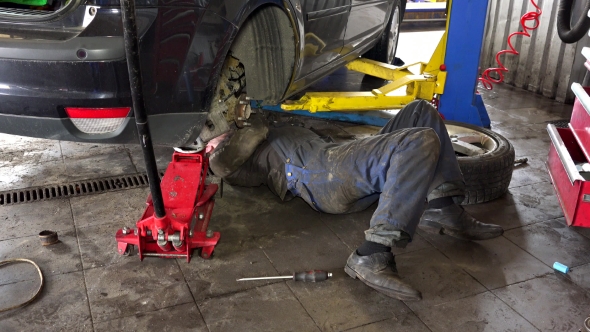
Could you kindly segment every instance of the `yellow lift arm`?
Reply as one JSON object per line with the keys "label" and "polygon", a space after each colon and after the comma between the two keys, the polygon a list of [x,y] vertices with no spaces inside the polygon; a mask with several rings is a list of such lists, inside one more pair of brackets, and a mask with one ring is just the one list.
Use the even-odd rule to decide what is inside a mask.
{"label": "yellow lift arm", "polygon": [[[308,92],[298,100],[284,102],[280,108],[286,111],[306,110],[312,113],[330,111],[364,111],[400,108],[416,99],[432,100],[435,94],[443,94],[447,72],[443,66],[445,55],[449,19],[447,25],[446,30],[428,63],[420,62],[399,67],[363,58],[359,58],[347,64],[347,69],[387,80],[392,82],[378,89],[366,92]],[[396,90],[406,87],[405,95],[400,95]]]}

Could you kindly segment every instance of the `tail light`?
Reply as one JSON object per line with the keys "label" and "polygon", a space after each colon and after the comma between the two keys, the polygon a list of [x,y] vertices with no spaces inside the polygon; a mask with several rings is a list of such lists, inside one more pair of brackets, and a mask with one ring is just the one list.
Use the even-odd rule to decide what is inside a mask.
{"label": "tail light", "polygon": [[82,132],[90,134],[103,134],[115,131],[122,125],[129,114],[131,109],[130,107],[102,108],[90,108],[66,107],[65,109],[73,124]]}

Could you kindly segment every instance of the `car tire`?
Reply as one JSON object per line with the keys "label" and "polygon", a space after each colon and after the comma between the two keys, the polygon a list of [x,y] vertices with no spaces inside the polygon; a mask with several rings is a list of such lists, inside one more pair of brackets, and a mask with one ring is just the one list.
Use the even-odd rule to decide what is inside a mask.
{"label": "car tire", "polygon": [[400,0],[394,0],[392,13],[384,31],[376,45],[362,56],[365,58],[389,64],[393,64],[397,48],[399,37],[399,32],[403,14]]}
{"label": "car tire", "polygon": [[[575,43],[582,39],[586,34],[590,28],[590,17],[583,15],[572,25],[572,16],[574,5],[575,5],[574,0],[561,0],[559,4],[556,23],[558,35],[563,42],[568,44]],[[590,1],[586,1],[581,12],[587,14],[590,10]]]}
{"label": "car tire", "polygon": [[[469,156],[456,151],[458,163],[465,180],[465,198],[461,205],[467,205],[487,202],[498,198],[507,192],[512,176],[515,157],[515,151],[511,143],[504,137],[490,130],[477,126],[459,122],[451,121],[444,121],[452,141],[456,139],[473,144],[478,147],[485,149],[485,153],[477,155]],[[476,142],[478,135],[480,138],[480,143]]]}

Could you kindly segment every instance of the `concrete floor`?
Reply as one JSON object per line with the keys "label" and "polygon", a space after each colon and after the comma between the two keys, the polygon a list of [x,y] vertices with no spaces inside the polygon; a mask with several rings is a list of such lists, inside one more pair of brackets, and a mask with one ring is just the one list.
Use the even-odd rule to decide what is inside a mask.
{"label": "concrete floor", "polygon": [[[346,258],[361,242],[374,207],[361,213],[340,216],[317,213],[299,199],[283,204],[266,188],[241,188],[225,186],[223,198],[217,198],[211,228],[222,233],[222,239],[212,260],[193,259],[188,265],[184,260],[147,259],[140,263],[137,256],[121,257],[116,252],[115,231],[125,225],[132,226],[141,214],[148,189],[143,188],[40,202],[0,206],[0,217],[5,227],[0,234],[0,260],[18,257],[30,258],[40,265],[46,277],[46,285],[39,299],[27,307],[0,314],[0,331],[42,330],[95,331],[137,330],[216,331],[578,331],[590,313],[590,229],[567,228],[544,166],[549,143],[545,128],[547,121],[569,118],[571,107],[507,86],[499,86],[490,92],[483,92],[494,130],[510,139],[518,157],[529,157],[528,164],[516,167],[508,194],[493,202],[465,208],[480,220],[501,225],[507,230],[502,237],[482,242],[465,242],[419,232],[406,250],[395,249],[400,274],[423,293],[423,301],[406,303],[383,296],[345,274],[343,268]],[[139,147],[70,143],[0,135],[0,191],[139,172],[144,169]],[[29,297],[37,285],[34,269],[26,265],[11,265],[0,269],[0,309]],[[306,269],[325,269],[335,274],[332,280],[318,284],[275,281],[235,282],[240,277],[282,275]],[[360,77],[339,70],[322,84],[337,86],[339,81],[354,91],[359,85]],[[58,231],[61,242],[48,247],[40,247],[36,234],[45,228]],[[323,123],[325,127],[343,133],[358,134],[358,127]],[[551,267],[556,260],[573,268],[567,276],[555,273]],[[157,150],[160,167],[166,167],[171,151],[161,148]]]}

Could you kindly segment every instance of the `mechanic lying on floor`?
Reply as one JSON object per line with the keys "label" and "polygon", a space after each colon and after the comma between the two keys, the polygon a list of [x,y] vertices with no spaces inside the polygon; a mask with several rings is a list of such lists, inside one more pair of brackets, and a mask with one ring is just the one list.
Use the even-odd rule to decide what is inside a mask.
{"label": "mechanic lying on floor", "polygon": [[396,299],[407,300],[421,300],[421,294],[398,276],[391,247],[405,247],[411,240],[419,223],[428,230],[467,240],[483,240],[499,236],[504,232],[500,226],[478,222],[456,203],[463,200],[464,181],[449,137],[441,117],[432,105],[424,101],[414,101],[405,107],[374,136],[339,144],[326,142],[310,130],[298,126],[268,127],[261,118],[251,118],[252,126],[222,136],[209,143],[216,147],[210,158],[210,166],[214,173],[232,185],[245,186],[257,186],[265,184],[284,201],[298,195],[318,211],[335,214],[356,212],[365,209],[378,200],[378,205],[370,221],[370,228],[365,231],[365,242],[348,258],[345,268],[346,273],[382,293]]}

